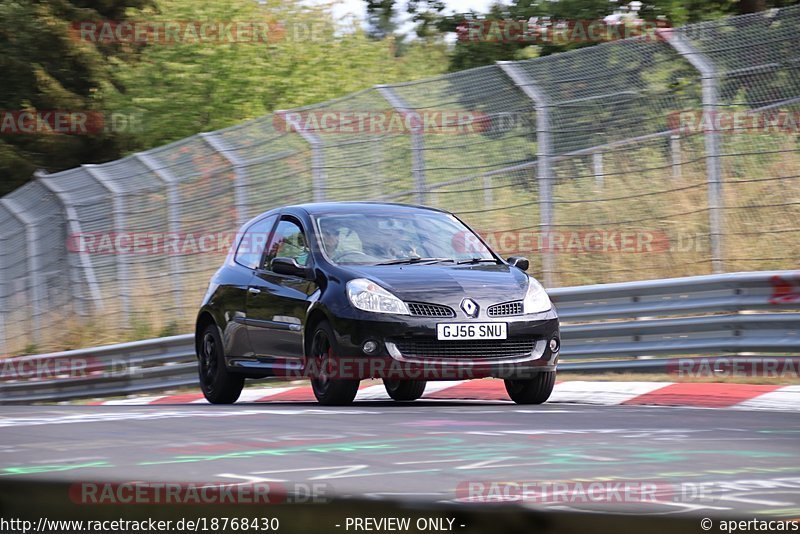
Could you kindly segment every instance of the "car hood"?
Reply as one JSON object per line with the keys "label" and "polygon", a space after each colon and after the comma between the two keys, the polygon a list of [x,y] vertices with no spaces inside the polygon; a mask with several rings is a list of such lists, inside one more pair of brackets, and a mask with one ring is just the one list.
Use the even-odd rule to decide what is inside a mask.
{"label": "car hood", "polygon": [[523,299],[527,288],[527,275],[518,269],[507,265],[462,265],[458,266],[444,264],[424,265],[417,264],[394,266],[365,266],[350,269],[359,277],[369,278],[390,291],[405,301],[435,303],[449,305],[457,309],[463,298],[470,297],[483,307],[497,303]]}

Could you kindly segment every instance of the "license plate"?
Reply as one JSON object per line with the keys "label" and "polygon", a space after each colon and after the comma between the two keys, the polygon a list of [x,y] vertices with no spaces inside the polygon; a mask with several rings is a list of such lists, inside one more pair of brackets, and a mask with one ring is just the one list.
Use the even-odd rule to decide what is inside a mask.
{"label": "license plate", "polygon": [[507,323],[493,322],[495,323],[441,323],[437,324],[437,340],[443,340],[495,339],[507,339]]}

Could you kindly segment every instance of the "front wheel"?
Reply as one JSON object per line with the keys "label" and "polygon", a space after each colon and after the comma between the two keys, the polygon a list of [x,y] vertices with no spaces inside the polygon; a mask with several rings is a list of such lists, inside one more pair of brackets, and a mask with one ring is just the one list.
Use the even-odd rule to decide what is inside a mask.
{"label": "front wheel", "polygon": [[311,380],[313,392],[318,402],[323,405],[344,405],[352,403],[357,393],[360,381],[356,379],[338,379],[331,376],[332,361],[337,357],[338,352],[335,346],[335,337],[332,329],[327,321],[322,321],[315,328],[308,357],[316,366],[315,375]]}
{"label": "front wheel", "polygon": [[505,379],[505,387],[508,394],[513,401],[518,404],[541,404],[548,400],[554,388],[556,375],[556,371],[548,371],[537,374],[533,379],[517,380],[519,379]]}
{"label": "front wheel", "polygon": [[384,385],[389,396],[396,401],[413,401],[419,399],[424,393],[427,382],[424,380],[394,380],[384,379]]}
{"label": "front wheel", "polygon": [[198,366],[200,385],[205,398],[212,404],[233,404],[239,397],[244,385],[244,377],[229,373],[225,365],[224,350],[217,325],[211,324],[203,331],[199,352]]}

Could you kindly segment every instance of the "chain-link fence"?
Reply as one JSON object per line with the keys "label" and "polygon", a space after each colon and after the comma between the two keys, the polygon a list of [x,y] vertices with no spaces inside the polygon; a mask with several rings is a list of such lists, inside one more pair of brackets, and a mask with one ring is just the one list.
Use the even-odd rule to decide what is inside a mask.
{"label": "chain-link fence", "polygon": [[384,200],[425,204],[455,211],[503,254],[529,256],[533,271],[550,287],[744,270],[796,268],[800,253],[800,6],[663,31],[655,38],[628,39],[527,61],[502,63],[415,82],[375,88],[308,108],[284,111],[218,132],[202,134],[114,162],[42,176],[0,200],[0,352],[17,352],[33,345],[80,345],[81,331],[93,336],[139,337],[188,330],[211,273],[217,268],[237,227],[254,215],[279,205],[322,200]]}

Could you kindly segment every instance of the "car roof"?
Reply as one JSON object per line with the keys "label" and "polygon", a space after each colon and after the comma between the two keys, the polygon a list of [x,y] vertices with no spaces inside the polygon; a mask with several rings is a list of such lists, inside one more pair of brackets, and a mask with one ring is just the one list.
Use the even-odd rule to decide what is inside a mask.
{"label": "car roof", "polygon": [[445,213],[449,213],[444,210],[425,206],[399,203],[377,202],[345,201],[347,202],[328,202],[308,203],[291,206],[287,206],[283,209],[301,209],[311,215],[326,213],[378,212],[387,210],[396,211],[407,211],[424,210]]}

